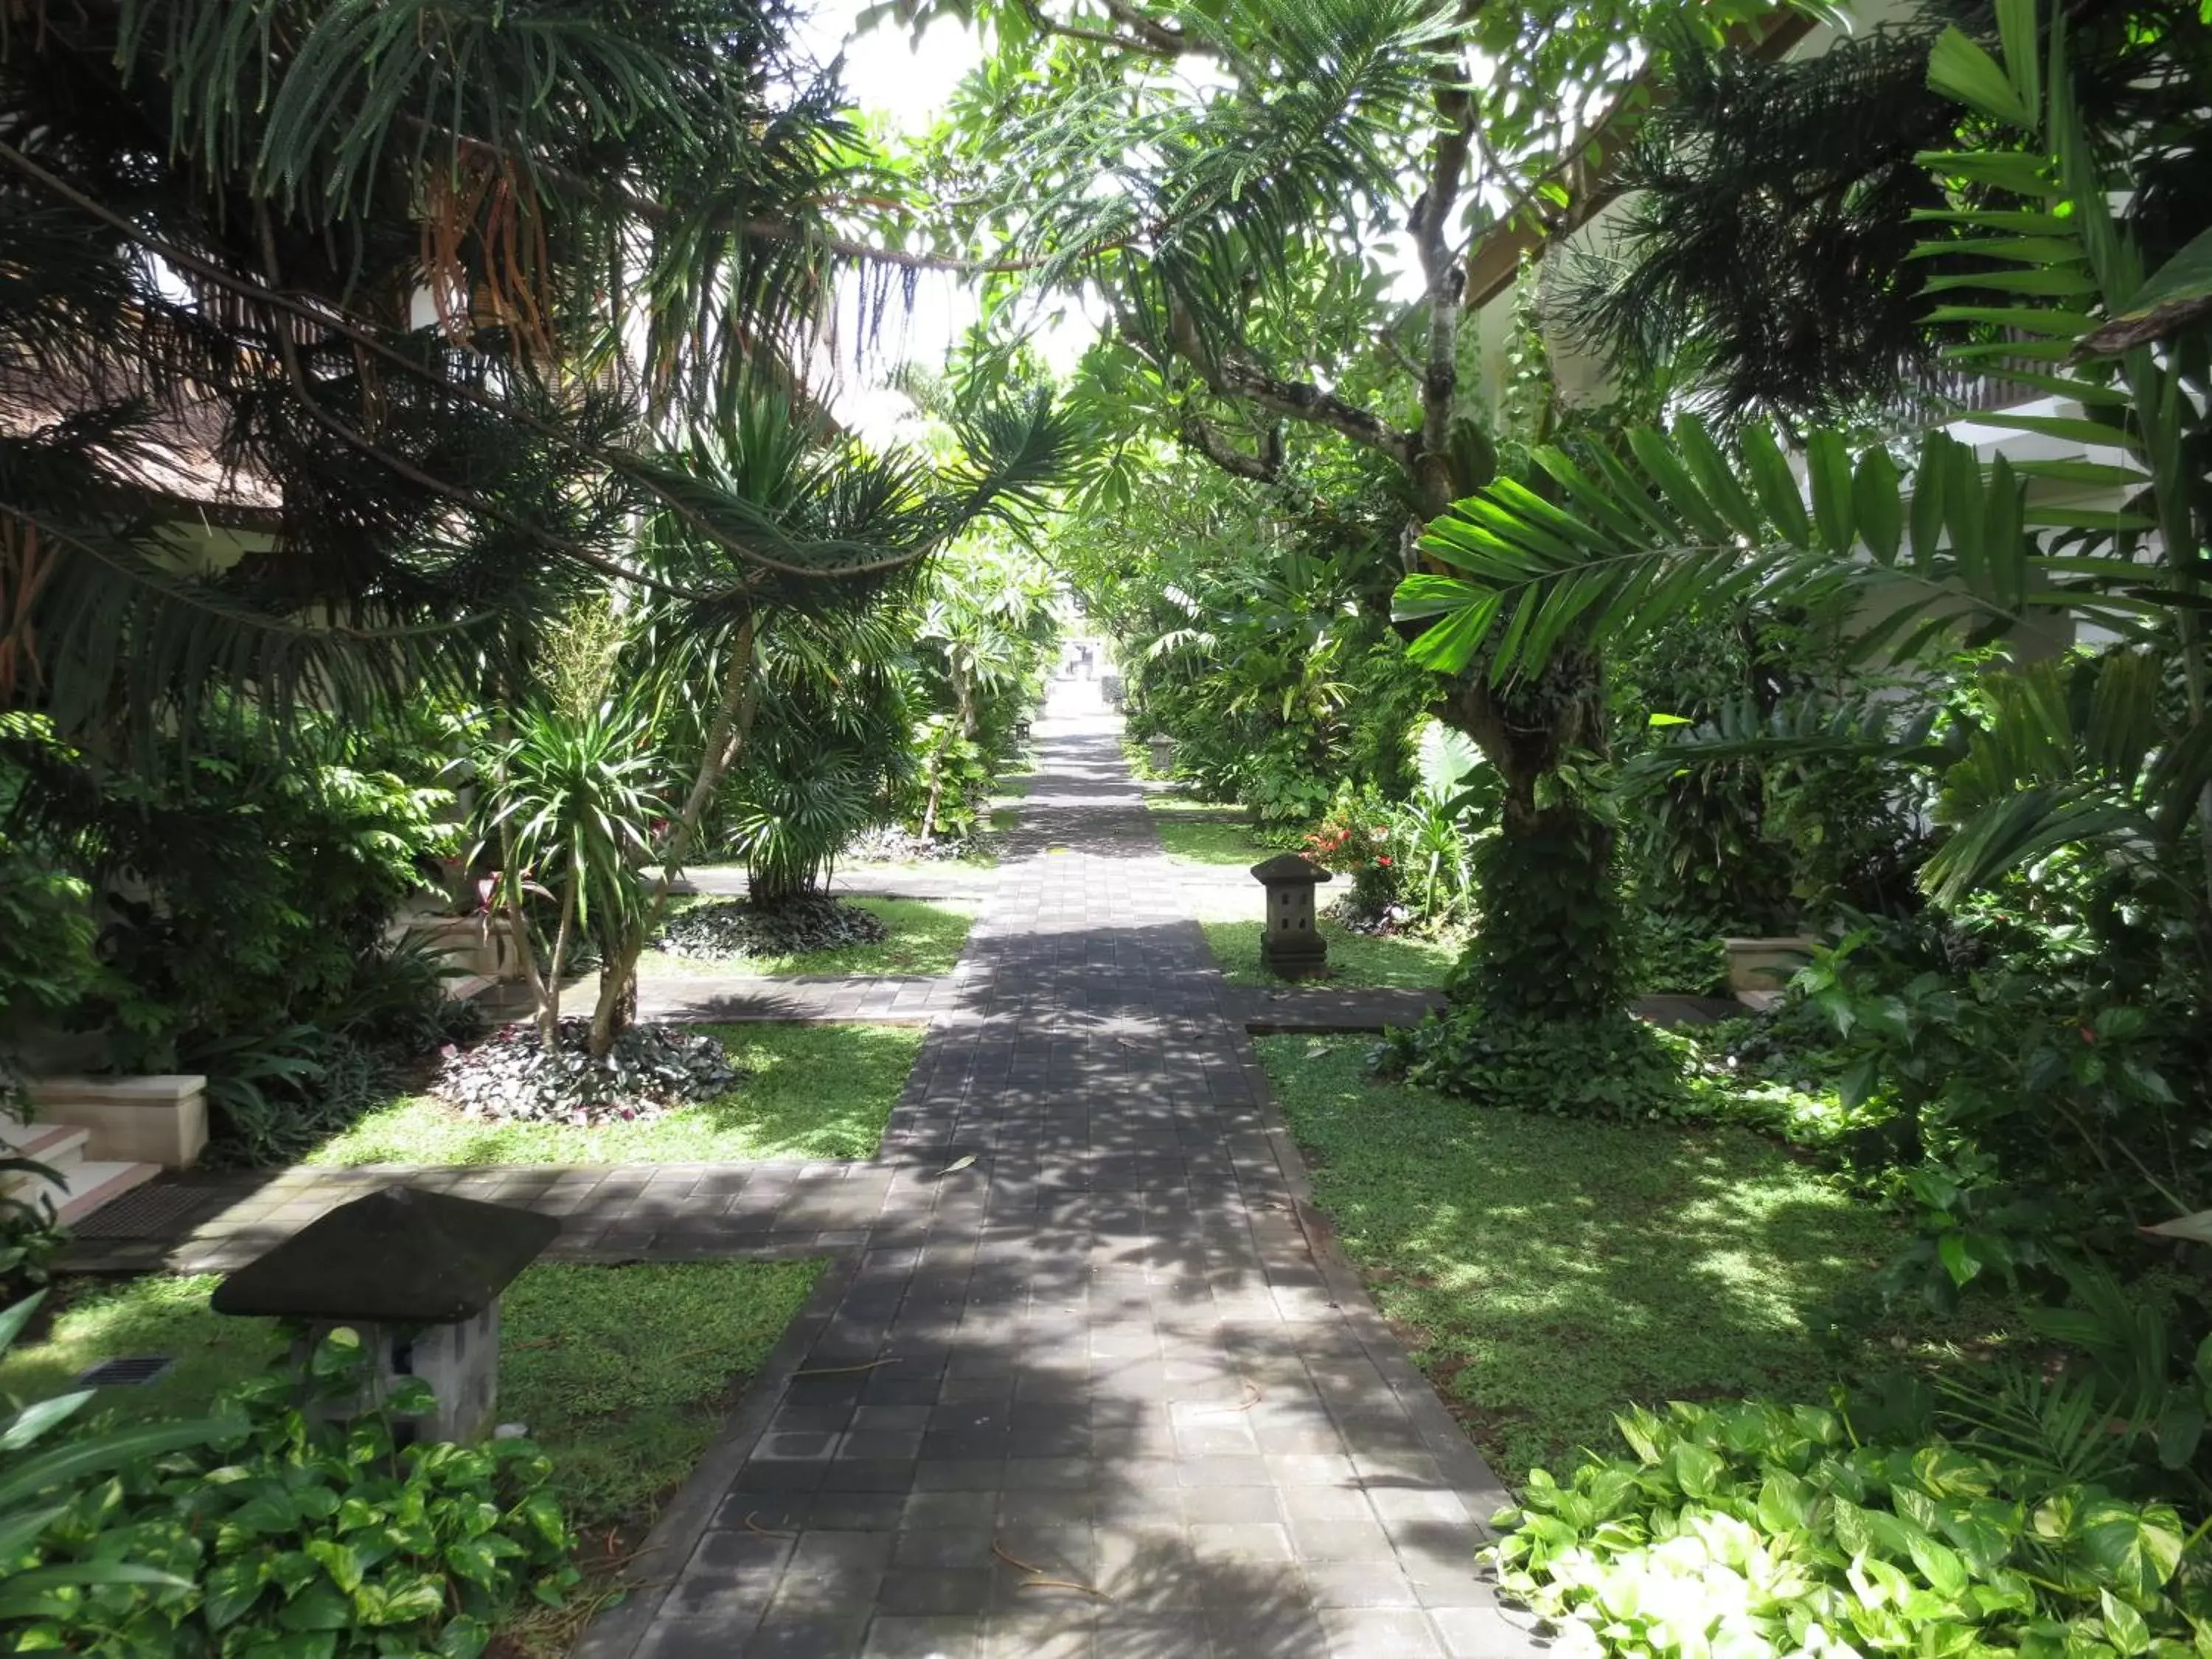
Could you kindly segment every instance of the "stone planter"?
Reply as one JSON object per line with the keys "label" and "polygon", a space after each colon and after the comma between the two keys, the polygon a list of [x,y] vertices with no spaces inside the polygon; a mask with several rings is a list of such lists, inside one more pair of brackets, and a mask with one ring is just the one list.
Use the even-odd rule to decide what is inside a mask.
{"label": "stone planter", "polygon": [[1164,737],[1152,737],[1148,742],[1150,765],[1153,774],[1164,776],[1172,770],[1175,757],[1175,746],[1173,739]]}
{"label": "stone planter", "polygon": [[1777,999],[1790,977],[1809,961],[1813,951],[1821,941],[1813,936],[1800,935],[1724,939],[1729,990],[1736,999],[1760,1007]]}
{"label": "stone planter", "polygon": [[204,1077],[191,1073],[137,1076],[56,1076],[32,1080],[28,1087],[36,1121],[86,1130],[85,1157],[99,1163],[148,1164],[174,1169],[191,1168],[209,1139]]}
{"label": "stone planter", "polygon": [[510,918],[479,914],[461,916],[420,915],[406,920],[400,936],[417,942],[430,953],[445,958],[458,975],[502,981],[520,980],[523,975],[520,956],[515,949]]}

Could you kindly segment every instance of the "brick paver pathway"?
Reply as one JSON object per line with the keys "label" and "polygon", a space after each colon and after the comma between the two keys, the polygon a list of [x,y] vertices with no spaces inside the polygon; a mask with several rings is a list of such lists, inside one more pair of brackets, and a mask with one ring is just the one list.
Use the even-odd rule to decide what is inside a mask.
{"label": "brick paver pathway", "polygon": [[1517,1655],[1532,1650],[1471,1568],[1484,1517],[1504,1496],[1326,1241],[1248,1041],[1180,896],[1106,719],[1051,722],[1019,842],[972,937],[957,1009],[939,1015],[865,1189],[816,1211],[854,1235],[725,1434],[658,1527],[638,1569],[641,1588],[589,1632],[586,1659],[730,1659],[733,1656],[1205,1659],[1206,1656]]}

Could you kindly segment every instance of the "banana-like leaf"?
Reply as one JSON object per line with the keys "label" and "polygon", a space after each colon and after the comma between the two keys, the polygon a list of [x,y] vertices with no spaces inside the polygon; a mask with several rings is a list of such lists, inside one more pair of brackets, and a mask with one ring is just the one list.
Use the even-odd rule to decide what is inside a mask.
{"label": "banana-like leaf", "polygon": [[1964,821],[1922,870],[1920,884],[1939,903],[1951,904],[2008,872],[2066,846],[2120,840],[2150,841],[2151,827],[2135,811],[2086,792],[2038,787],[1996,802]]}

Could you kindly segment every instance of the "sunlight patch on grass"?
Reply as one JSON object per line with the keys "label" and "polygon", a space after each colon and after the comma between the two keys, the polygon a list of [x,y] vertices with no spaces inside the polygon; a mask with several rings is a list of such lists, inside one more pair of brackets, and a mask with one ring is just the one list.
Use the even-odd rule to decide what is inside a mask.
{"label": "sunlight patch on grass", "polygon": [[309,1155],[308,1164],[342,1166],[381,1164],[481,1164],[785,1161],[872,1157],[927,1032],[920,1026],[811,1024],[749,1024],[701,1026],[719,1036],[747,1079],[726,1096],[643,1121],[582,1127],[560,1123],[497,1121],[467,1116],[428,1096],[403,1098],[368,1115]]}
{"label": "sunlight patch on grass", "polygon": [[1197,802],[1180,796],[1150,794],[1145,799],[1167,854],[1173,860],[1205,865],[1249,865],[1262,861],[1273,854],[1255,839],[1249,812],[1241,806]]}
{"label": "sunlight patch on grass", "polygon": [[[1860,1288],[1904,1240],[1891,1215],[1828,1182],[1775,1145],[1735,1128],[1688,1131],[1486,1111],[1419,1088],[1372,1080],[1364,1072],[1364,1040],[1291,1037],[1261,1039],[1257,1045],[1287,1121],[1311,1163],[1316,1194],[1387,1317],[1405,1332],[1417,1359],[1510,1483],[1578,1448],[1614,1446],[1612,1416],[1626,1403],[1753,1395],[1824,1401],[1837,1364],[1818,1335],[1823,1304]],[[1934,1334],[1932,1318],[1887,1335]],[[1952,1322],[1951,1335],[1971,1336],[1971,1316]]]}
{"label": "sunlight patch on grass", "polygon": [[[1319,929],[1327,947],[1328,973],[1298,983],[1339,988],[1395,988],[1441,989],[1461,951],[1458,945],[1406,937],[1375,937],[1348,931],[1323,918]],[[1200,923],[1209,947],[1229,984],[1274,987],[1288,983],[1262,968],[1260,958],[1261,921],[1206,920]]]}

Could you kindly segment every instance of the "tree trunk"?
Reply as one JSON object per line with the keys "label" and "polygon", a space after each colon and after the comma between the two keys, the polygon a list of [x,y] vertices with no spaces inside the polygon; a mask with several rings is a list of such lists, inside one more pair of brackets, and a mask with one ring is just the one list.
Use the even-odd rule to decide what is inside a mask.
{"label": "tree trunk", "polygon": [[1501,697],[1480,664],[1433,713],[1474,740],[1497,769],[1504,786],[1499,835],[1478,858],[1480,921],[1462,963],[1456,997],[1498,1015],[1575,1021],[1599,1018],[1619,1010],[1631,988],[1625,970],[1625,919],[1613,865],[1616,836],[1612,825],[1563,791],[1542,800],[1541,783],[1577,749],[1603,753],[1605,732],[1595,664],[1563,657],[1530,691]]}
{"label": "tree trunk", "polygon": [[660,849],[663,866],[635,915],[619,930],[603,955],[600,986],[592,1022],[591,1054],[603,1059],[617,1036],[635,1017],[637,963],[665,912],[672,887],[689,855],[713,793],[744,749],[757,703],[757,684],[753,672],[757,639],[756,618],[750,612],[738,625],[720,699],[708,729],[698,773]]}

